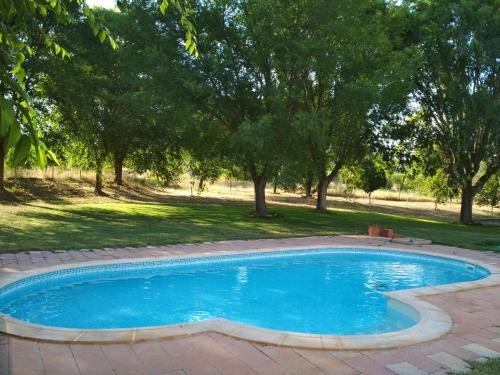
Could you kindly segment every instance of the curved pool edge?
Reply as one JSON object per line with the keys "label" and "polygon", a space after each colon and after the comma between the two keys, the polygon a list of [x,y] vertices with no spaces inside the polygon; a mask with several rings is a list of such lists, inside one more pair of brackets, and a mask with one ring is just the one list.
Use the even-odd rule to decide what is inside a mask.
{"label": "curved pool edge", "polygon": [[[103,344],[132,343],[150,340],[169,339],[208,332],[215,332],[228,336],[253,342],[279,346],[314,349],[337,350],[361,350],[388,349],[421,343],[437,339],[445,335],[451,328],[453,324],[451,317],[443,310],[419,297],[486,287],[500,286],[500,269],[492,265],[463,257],[444,255],[418,249],[402,249],[375,246],[375,248],[363,247],[366,249],[394,251],[432,256],[463,261],[467,263],[487,269],[491,274],[480,280],[389,292],[383,293],[388,297],[390,306],[407,314],[418,314],[419,321],[411,327],[402,330],[378,334],[358,335],[328,335],[299,333],[267,329],[218,318],[204,321],[155,327],[116,329],[96,329],[90,330],[53,327],[25,322],[0,313],[0,332],[19,337],[43,341],[70,343]],[[203,256],[235,255],[292,250],[302,250],[305,246],[278,248],[191,254],[186,256],[172,256],[148,258],[136,258],[86,262],[40,268],[33,271],[16,272],[14,275],[0,276],[0,288],[23,278],[53,271],[87,266],[141,262],[152,260],[188,259]],[[307,249],[344,248],[361,248],[358,246],[348,246],[344,245],[330,246],[308,246]]]}

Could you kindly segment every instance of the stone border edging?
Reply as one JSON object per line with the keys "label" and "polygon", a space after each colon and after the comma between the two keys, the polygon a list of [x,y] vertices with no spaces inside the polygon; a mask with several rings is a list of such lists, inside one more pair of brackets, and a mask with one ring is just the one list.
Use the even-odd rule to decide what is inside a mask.
{"label": "stone border edging", "polygon": [[[463,261],[487,269],[491,275],[480,280],[389,292],[384,293],[389,299],[388,303],[394,308],[419,317],[418,323],[407,329],[379,334],[363,335],[327,335],[299,333],[267,329],[235,322],[220,318],[197,322],[155,327],[124,329],[105,329],[89,330],[53,327],[29,323],[16,319],[4,314],[0,314],[0,332],[25,338],[54,342],[100,344],[132,343],[149,340],[174,338],[212,331],[229,336],[254,342],[280,346],[334,350],[356,350],[387,349],[416,344],[436,339],[446,334],[452,328],[452,321],[448,314],[436,306],[418,297],[500,285],[500,269],[491,265],[462,257],[438,254],[428,251],[413,249],[401,249],[376,246],[376,250],[420,254]],[[350,245],[323,245],[295,247],[291,246],[237,251],[225,251],[214,253],[199,253],[182,256],[173,256],[108,260],[109,261],[94,261],[40,268],[33,271],[25,271],[9,276],[0,276],[0,288],[15,281],[28,277],[53,271],[88,266],[164,260],[196,258],[202,256],[216,256],[236,254],[251,254],[257,252],[294,250],[307,249],[364,247],[368,249],[374,245]]]}

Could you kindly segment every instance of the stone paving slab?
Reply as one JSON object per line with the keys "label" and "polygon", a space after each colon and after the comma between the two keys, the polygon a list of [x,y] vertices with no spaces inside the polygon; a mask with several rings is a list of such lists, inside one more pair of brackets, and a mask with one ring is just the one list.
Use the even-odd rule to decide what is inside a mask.
{"label": "stone paving slab", "polygon": [[465,372],[470,369],[470,365],[465,361],[446,352],[440,352],[428,356],[430,358],[456,372]]}
{"label": "stone paving slab", "polygon": [[496,351],[490,349],[476,343],[472,343],[461,347],[472,352],[482,357],[490,359],[500,357],[500,353]]}
{"label": "stone paving slab", "polygon": [[[188,337],[133,344],[107,345],[60,344],[25,340],[0,334],[0,375],[59,374],[97,375],[116,374],[152,375],[223,374],[278,374],[393,375],[443,375],[450,370],[464,369],[468,360],[493,356],[500,351],[500,286],[427,296],[423,299],[445,310],[451,317],[454,323],[450,334],[434,342],[384,351],[352,352],[297,349],[260,345],[210,332]],[[289,246],[335,246],[339,245],[373,247],[380,246],[404,249],[426,250],[443,255],[454,255],[492,264],[500,264],[500,254],[492,252],[481,252],[436,245],[418,247],[389,243],[386,239],[361,236],[338,236],[245,241],[228,241],[191,245],[187,244],[156,247],[87,250],[83,251],[33,252],[0,255],[0,274],[11,273],[59,264],[72,264],[88,261],[208,253],[221,253],[243,250]]]}
{"label": "stone paving slab", "polygon": [[400,362],[402,363],[397,363],[389,365],[387,367],[399,375],[428,375],[428,373],[407,362]]}

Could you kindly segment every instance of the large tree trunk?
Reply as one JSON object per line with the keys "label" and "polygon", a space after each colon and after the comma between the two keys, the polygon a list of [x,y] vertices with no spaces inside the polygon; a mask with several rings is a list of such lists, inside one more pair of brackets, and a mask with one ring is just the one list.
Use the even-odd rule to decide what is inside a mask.
{"label": "large tree trunk", "polygon": [[3,140],[0,140],[0,192],[2,192],[5,190],[4,181],[4,177],[5,169],[4,171],[5,161],[5,150]]}
{"label": "large tree trunk", "polygon": [[461,206],[460,219],[460,223],[465,224],[472,224],[472,210],[474,195],[474,189],[471,181],[467,181],[465,185],[462,189],[461,196]]}
{"label": "large tree trunk", "polygon": [[253,177],[255,197],[255,211],[258,216],[267,216],[267,209],[265,197],[266,178],[262,176]]}
{"label": "large tree trunk", "polygon": [[123,164],[124,158],[120,156],[115,156],[114,159],[114,174],[115,172],[114,182],[118,185],[123,185]]}
{"label": "large tree trunk", "polygon": [[340,160],[338,160],[332,170],[328,175],[323,174],[319,179],[317,187],[317,197],[316,210],[322,212],[327,212],[327,192],[329,184],[331,183],[338,173],[343,165],[343,162]]}
{"label": "large tree trunk", "polygon": [[328,178],[324,177],[319,180],[317,187],[317,196],[316,209],[321,212],[326,212],[327,210],[327,192],[328,186],[330,182]]}
{"label": "large tree trunk", "polygon": [[104,195],[102,188],[103,172],[103,167],[102,162],[98,161],[96,167],[95,174],[96,172],[95,183],[95,187],[94,192],[96,196]]}
{"label": "large tree trunk", "polygon": [[495,161],[487,165],[485,172],[476,182],[474,186],[472,183],[472,178],[466,181],[463,187],[462,186],[461,202],[460,223],[465,224],[472,224],[472,219],[473,201],[476,194],[480,192],[483,187],[492,176],[500,170],[500,161]]}
{"label": "large tree trunk", "polygon": [[338,161],[335,165],[330,174],[320,177],[317,187],[317,202],[316,207],[317,211],[323,212],[327,212],[327,193],[328,187],[340,170],[343,164],[342,162]]}

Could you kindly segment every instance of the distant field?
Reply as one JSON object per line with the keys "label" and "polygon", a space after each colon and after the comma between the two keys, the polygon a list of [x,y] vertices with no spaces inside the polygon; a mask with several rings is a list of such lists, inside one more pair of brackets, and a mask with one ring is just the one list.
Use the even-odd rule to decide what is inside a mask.
{"label": "distant field", "polygon": [[30,204],[0,204],[0,252],[10,252],[28,250],[72,249],[151,245],[236,239],[249,239],[320,235],[365,234],[369,223],[375,223],[392,228],[404,235],[427,238],[436,243],[452,245],[473,249],[500,250],[500,227],[468,226],[453,224],[443,219],[427,219],[408,216],[343,209],[333,209],[327,214],[317,213],[308,207],[277,205],[269,207],[280,216],[273,219],[253,218],[249,214],[253,207],[248,204],[179,203],[175,204],[132,203],[52,204],[36,202]]}

